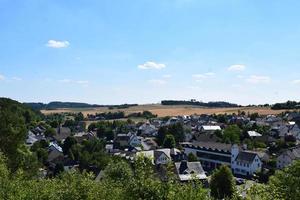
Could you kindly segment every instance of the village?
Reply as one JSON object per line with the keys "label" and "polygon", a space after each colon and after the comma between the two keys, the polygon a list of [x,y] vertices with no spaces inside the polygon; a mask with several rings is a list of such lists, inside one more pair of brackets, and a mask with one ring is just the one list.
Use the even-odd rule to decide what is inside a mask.
{"label": "village", "polygon": [[[29,130],[26,140],[26,144],[32,151],[37,153],[38,157],[44,165],[40,169],[40,176],[44,178],[54,176],[62,171],[85,170],[93,172],[97,180],[101,179],[104,173],[108,158],[116,157],[132,163],[140,156],[149,158],[159,177],[163,179],[167,169],[165,166],[170,166],[177,178],[182,183],[197,179],[201,181],[204,185],[208,185],[210,177],[214,170],[225,164],[230,168],[235,178],[237,185],[261,183],[267,183],[269,177],[279,170],[291,165],[294,160],[300,159],[300,148],[299,144],[300,138],[300,114],[296,112],[285,112],[277,116],[273,115],[261,116],[256,113],[249,113],[239,112],[235,114],[203,115],[180,116],[159,118],[146,111],[138,116],[147,116],[144,120],[139,122],[126,118],[122,120],[112,119],[111,114],[92,115],[84,116],[80,113],[65,113],[49,115],[35,127]],[[86,126],[86,121],[91,122]],[[107,121],[106,116],[110,116]]]}

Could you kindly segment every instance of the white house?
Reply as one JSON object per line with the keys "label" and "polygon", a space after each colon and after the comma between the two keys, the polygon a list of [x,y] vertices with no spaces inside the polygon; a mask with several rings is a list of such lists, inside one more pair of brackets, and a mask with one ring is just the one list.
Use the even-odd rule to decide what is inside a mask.
{"label": "white house", "polygon": [[179,180],[183,182],[188,181],[195,179],[202,180],[206,180],[207,178],[207,177],[202,167],[200,162],[188,162],[185,160],[183,160],[183,161],[175,163],[176,172],[179,179]]}
{"label": "white house", "polygon": [[200,126],[199,131],[202,133],[210,134],[214,134],[216,132],[214,131],[221,130],[221,127],[216,125],[202,125],[204,126]]}
{"label": "white house", "polygon": [[263,136],[259,133],[255,131],[249,131],[247,132],[249,137],[253,138],[258,137],[259,137]]}
{"label": "white house", "polygon": [[181,143],[184,149],[185,154],[187,155],[191,153],[195,155],[200,160],[202,165],[204,169],[211,170],[216,168],[222,165],[226,165],[230,167],[235,174],[246,175],[251,176],[255,171],[260,171],[262,166],[262,162],[257,153],[253,152],[245,151],[241,151],[238,145],[234,145],[214,142],[196,142],[190,143],[184,142],[186,143]]}
{"label": "white house", "polygon": [[244,175],[247,176],[251,176],[256,172],[261,171],[262,166],[262,162],[257,154],[253,152],[244,151],[240,151],[238,146],[237,145],[233,145],[232,147],[231,154],[232,158],[231,159],[231,168],[234,174]]}
{"label": "white house", "polygon": [[181,153],[178,149],[172,148],[174,149],[163,148],[165,149],[158,149],[154,150],[142,151],[136,153],[136,156],[143,156],[147,157],[152,160],[152,163],[157,165],[162,164],[166,164],[172,161],[172,156],[175,156],[179,154],[177,153]]}

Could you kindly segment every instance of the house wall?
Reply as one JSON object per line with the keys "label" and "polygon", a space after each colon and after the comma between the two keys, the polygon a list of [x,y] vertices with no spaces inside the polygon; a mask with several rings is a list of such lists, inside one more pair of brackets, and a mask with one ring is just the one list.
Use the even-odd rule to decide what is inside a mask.
{"label": "house wall", "polygon": [[163,154],[161,155],[160,156],[160,157],[156,159],[155,163],[156,161],[156,164],[166,164],[170,162],[171,161],[170,158],[167,158],[169,157],[164,154]]}
{"label": "house wall", "polygon": [[255,172],[260,171],[262,166],[262,162],[260,160],[258,156],[257,155],[252,163],[248,163],[233,161],[233,164],[231,165],[232,171],[233,169],[234,174],[237,174],[249,176],[253,175]]}
{"label": "house wall", "polygon": [[191,153],[198,157],[198,158],[201,162],[202,166],[207,169],[213,169],[221,165],[229,165],[230,167],[231,155],[232,154],[219,153],[208,151],[201,150],[197,149],[189,148],[184,148],[184,151],[186,155],[190,154]]}
{"label": "house wall", "polygon": [[292,163],[292,159],[288,156],[284,154],[280,155],[277,159],[276,166],[278,169],[281,169],[291,164]]}

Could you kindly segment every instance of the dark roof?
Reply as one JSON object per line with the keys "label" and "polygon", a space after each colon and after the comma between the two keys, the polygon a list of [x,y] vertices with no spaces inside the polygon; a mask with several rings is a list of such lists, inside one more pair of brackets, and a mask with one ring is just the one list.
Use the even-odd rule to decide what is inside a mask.
{"label": "dark roof", "polygon": [[252,163],[255,158],[257,155],[256,153],[248,152],[239,152],[238,156],[236,157],[236,161],[250,163]]}
{"label": "dark roof", "polygon": [[215,142],[195,142],[191,143],[181,143],[184,145],[194,145],[192,146],[208,149],[213,149],[211,150],[217,149],[215,150],[231,151],[231,149],[232,145],[230,144],[221,143]]}
{"label": "dark roof", "polygon": [[61,141],[59,140],[63,140],[70,136],[71,136],[71,129],[67,127],[58,127],[60,128],[56,128],[56,134],[53,136],[55,139]]}
{"label": "dark roof", "polygon": [[175,164],[176,169],[179,175],[180,174],[200,174],[204,173],[204,171],[202,167],[200,162],[188,162],[183,160],[183,161],[176,163]]}

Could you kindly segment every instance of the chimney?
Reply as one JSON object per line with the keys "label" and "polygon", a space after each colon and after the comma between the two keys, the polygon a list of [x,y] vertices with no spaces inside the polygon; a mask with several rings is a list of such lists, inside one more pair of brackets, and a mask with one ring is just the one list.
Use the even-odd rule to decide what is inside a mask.
{"label": "chimney", "polygon": [[180,174],[184,172],[188,167],[187,164],[187,160],[182,160],[180,164],[179,170]]}

